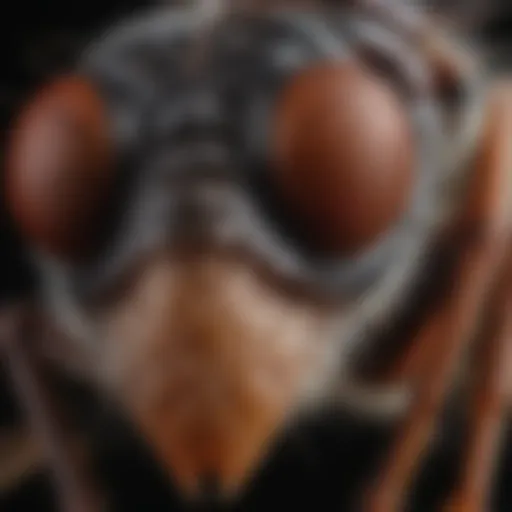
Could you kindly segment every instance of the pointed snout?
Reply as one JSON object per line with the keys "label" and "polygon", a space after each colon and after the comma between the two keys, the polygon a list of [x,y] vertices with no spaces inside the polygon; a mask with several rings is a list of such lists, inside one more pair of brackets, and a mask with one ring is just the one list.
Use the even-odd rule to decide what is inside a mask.
{"label": "pointed snout", "polygon": [[108,378],[117,389],[118,395],[155,455],[183,495],[195,500],[214,497],[224,502],[237,499],[260,469],[279,434],[284,433],[286,425],[304,396],[305,390],[318,373],[317,364],[322,351],[318,336],[321,314],[312,304],[286,297],[257,276],[253,269],[242,263],[206,257],[201,263],[158,261],[152,263],[134,288],[131,300],[120,306],[111,324],[110,353],[106,359]]}
{"label": "pointed snout", "polygon": [[278,390],[273,397],[269,392],[273,383],[250,382],[251,378],[248,371],[246,379],[240,379],[231,385],[222,382],[222,377],[210,380],[199,372],[188,383],[182,382],[179,387],[167,391],[160,401],[139,414],[138,422],[142,427],[146,439],[183,496],[195,502],[228,502],[238,499],[257,472],[277,435],[282,430],[291,403],[278,398]]}

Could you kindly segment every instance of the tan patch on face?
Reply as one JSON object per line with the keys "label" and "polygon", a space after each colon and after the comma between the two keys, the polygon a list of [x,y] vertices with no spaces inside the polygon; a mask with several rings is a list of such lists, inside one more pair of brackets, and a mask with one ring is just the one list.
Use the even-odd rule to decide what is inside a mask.
{"label": "tan patch on face", "polygon": [[262,459],[268,446],[298,404],[310,382],[321,369],[321,362],[325,355],[322,331],[327,325],[321,307],[285,298],[261,280],[248,266],[211,257],[194,263],[173,263],[161,258],[149,265],[123,303],[118,305],[108,318],[107,348],[104,360],[104,374],[108,383],[139,424],[156,453],[186,491],[194,494],[199,479],[205,474],[216,474],[226,494],[237,491]]}

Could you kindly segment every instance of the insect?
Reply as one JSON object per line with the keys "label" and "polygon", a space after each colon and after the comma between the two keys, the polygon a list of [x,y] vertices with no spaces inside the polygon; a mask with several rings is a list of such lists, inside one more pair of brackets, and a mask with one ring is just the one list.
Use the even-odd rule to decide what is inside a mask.
{"label": "insect", "polygon": [[213,492],[220,502],[235,501],[288,425],[325,407],[354,408],[364,414],[396,421],[396,441],[358,506],[364,512],[392,512],[406,508],[408,487],[434,432],[437,418],[452,389],[470,381],[468,432],[462,475],[445,510],[485,511],[508,402],[510,269],[509,257],[512,96],[506,80],[492,81],[472,51],[416,9],[375,2],[296,2],[275,6],[251,5],[218,13],[195,7],[168,8],[117,25],[86,52],[75,70],[45,87],[28,105],[13,128],[7,162],[6,195],[10,212],[31,250],[41,278],[40,297],[4,314],[2,347],[13,380],[36,431],[42,437],[60,489],[62,511],[101,511],[59,435],[60,426],[37,370],[43,356],[80,375],[127,414],[183,495],[195,500]]}

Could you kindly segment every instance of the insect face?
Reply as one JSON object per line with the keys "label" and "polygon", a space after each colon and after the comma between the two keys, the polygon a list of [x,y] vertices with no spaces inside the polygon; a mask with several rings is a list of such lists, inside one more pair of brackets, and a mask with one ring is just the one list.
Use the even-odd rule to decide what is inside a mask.
{"label": "insect face", "polygon": [[429,82],[429,67],[403,34],[348,9],[337,13],[339,24],[332,23],[327,12],[301,13],[293,9],[274,16],[230,18],[213,33],[198,74],[187,66],[202,21],[192,10],[176,11],[119,27],[86,57],[78,74],[51,87],[27,110],[13,141],[8,189],[11,210],[39,260],[45,294],[59,321],[97,357],[97,383],[125,410],[182,489],[191,496],[201,492],[204,481],[213,479],[225,498],[240,491],[277,438],[298,413],[332,398],[367,330],[393,311],[420,269],[426,245],[436,226],[435,211],[446,170],[441,164],[444,128]]}

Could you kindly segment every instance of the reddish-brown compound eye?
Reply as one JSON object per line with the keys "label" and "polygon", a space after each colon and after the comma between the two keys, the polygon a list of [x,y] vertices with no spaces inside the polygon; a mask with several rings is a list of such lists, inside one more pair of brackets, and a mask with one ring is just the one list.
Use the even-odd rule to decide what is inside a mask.
{"label": "reddish-brown compound eye", "polygon": [[274,183],[283,202],[303,228],[306,235],[318,248],[329,253],[344,254],[355,254],[367,248],[396,223],[411,201],[414,182],[414,148],[413,131],[406,107],[392,88],[384,81],[352,63],[328,63],[307,70],[292,80],[277,103],[274,138]]}
{"label": "reddish-brown compound eye", "polygon": [[13,130],[8,152],[6,184],[7,203],[18,228],[28,241],[39,249],[65,259],[75,259],[87,256],[92,249],[94,240],[100,231],[101,219],[111,186],[113,175],[112,144],[110,139],[105,108],[95,88],[88,81],[74,76],[59,79],[42,90],[21,114]]}

